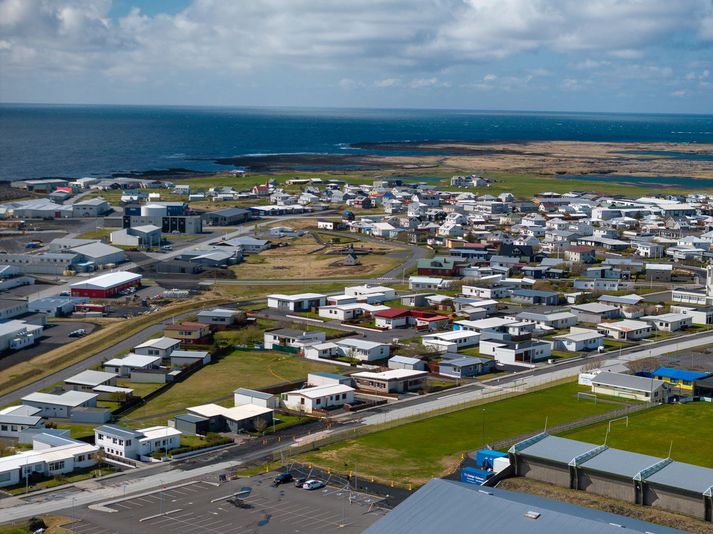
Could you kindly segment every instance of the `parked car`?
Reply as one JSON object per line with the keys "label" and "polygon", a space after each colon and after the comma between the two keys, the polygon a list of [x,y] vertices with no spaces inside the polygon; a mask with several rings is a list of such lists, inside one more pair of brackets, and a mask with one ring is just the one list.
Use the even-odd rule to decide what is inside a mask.
{"label": "parked car", "polygon": [[307,479],[303,477],[301,477],[294,480],[294,486],[298,488],[302,488]]}
{"label": "parked car", "polygon": [[81,337],[87,334],[86,330],[84,329],[78,329],[69,333],[69,337]]}
{"label": "parked car", "polygon": [[302,488],[308,490],[316,490],[324,487],[325,483],[319,480],[313,479],[309,480],[308,480],[303,484]]}
{"label": "parked car", "polygon": [[280,473],[274,478],[273,482],[273,486],[278,486],[282,484],[288,483],[293,480],[293,476],[289,473]]}

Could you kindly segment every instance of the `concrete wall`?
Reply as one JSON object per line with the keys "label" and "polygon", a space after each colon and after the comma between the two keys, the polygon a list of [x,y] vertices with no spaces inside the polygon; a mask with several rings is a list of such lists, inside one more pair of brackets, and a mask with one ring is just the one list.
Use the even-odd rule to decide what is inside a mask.
{"label": "concrete wall", "polygon": [[525,477],[565,487],[570,487],[570,475],[568,466],[558,466],[537,460],[527,459],[520,456],[518,459],[518,474]]}
{"label": "concrete wall", "polygon": [[578,489],[603,496],[610,497],[633,503],[635,500],[635,489],[633,480],[629,479],[618,478],[608,475],[603,475],[593,472],[588,472],[580,468],[578,472]]}
{"label": "concrete wall", "polygon": [[705,518],[705,502],[702,495],[686,495],[678,492],[674,492],[666,488],[647,483],[644,488],[644,504],[654,507],[680,513],[701,519]]}

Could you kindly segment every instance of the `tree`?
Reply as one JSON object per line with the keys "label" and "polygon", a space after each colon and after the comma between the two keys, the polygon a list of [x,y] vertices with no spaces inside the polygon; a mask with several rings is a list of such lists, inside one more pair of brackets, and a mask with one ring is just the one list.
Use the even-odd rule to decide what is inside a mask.
{"label": "tree", "polygon": [[106,458],[106,454],[104,450],[105,449],[100,448],[94,455],[94,458],[97,464],[98,469],[100,478],[102,475],[101,471],[101,467],[105,462]]}
{"label": "tree", "polygon": [[254,424],[255,430],[261,434],[263,434],[267,428],[269,423],[268,422],[265,418],[260,418],[256,420]]}

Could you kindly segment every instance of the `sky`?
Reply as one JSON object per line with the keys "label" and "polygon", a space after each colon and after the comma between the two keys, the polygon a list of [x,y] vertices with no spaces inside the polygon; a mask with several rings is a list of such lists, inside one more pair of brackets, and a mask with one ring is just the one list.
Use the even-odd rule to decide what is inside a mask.
{"label": "sky", "polygon": [[619,112],[713,113],[713,0],[121,0],[0,0],[0,102],[168,105],[419,108]]}

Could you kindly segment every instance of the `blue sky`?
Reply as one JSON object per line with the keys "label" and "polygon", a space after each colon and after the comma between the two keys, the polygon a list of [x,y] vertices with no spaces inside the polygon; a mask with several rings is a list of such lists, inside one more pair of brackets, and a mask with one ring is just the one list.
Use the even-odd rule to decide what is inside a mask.
{"label": "blue sky", "polygon": [[24,102],[265,106],[394,107],[528,110],[713,113],[713,0],[359,0],[0,0],[0,102]]}

